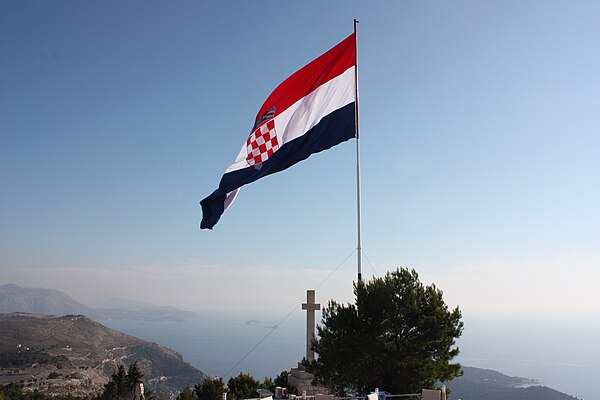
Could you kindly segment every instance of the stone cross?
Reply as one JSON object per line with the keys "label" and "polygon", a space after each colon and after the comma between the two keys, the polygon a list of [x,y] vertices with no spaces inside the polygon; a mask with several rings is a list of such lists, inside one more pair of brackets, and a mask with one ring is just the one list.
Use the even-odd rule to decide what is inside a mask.
{"label": "stone cross", "polygon": [[311,341],[315,336],[315,311],[320,309],[320,304],[315,303],[315,290],[307,290],[307,302],[302,304],[302,309],[307,311],[307,320],[306,343],[306,358],[309,362],[314,360],[314,352],[311,348]]}

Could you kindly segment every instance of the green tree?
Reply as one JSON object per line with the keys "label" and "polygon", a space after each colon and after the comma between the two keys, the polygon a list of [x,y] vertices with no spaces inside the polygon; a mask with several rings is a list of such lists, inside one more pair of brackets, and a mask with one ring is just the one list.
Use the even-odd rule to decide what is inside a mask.
{"label": "green tree", "polygon": [[388,273],[382,278],[375,278],[367,282],[359,282],[354,284],[355,304],[341,305],[332,300],[323,311],[322,325],[318,327],[318,340],[313,341],[313,347],[319,358],[306,366],[316,375],[315,383],[327,387],[337,395],[364,394],[376,388],[394,393],[417,393],[426,388],[434,388],[436,383],[450,380],[461,375],[460,363],[449,363],[460,351],[454,346],[456,338],[460,337],[463,327],[460,309],[449,310],[443,299],[443,293],[434,285],[425,286],[420,281],[416,271],[402,268]]}
{"label": "green tree", "polygon": [[274,384],[277,388],[277,386],[282,387],[287,387],[288,385],[288,379],[289,371],[285,370],[284,369],[281,373],[277,375],[274,381]]}
{"label": "green tree", "polygon": [[35,389],[32,392],[28,391],[23,391],[24,385],[20,383],[10,383],[6,386],[0,385],[0,400],[89,400],[89,398],[77,397],[70,394],[64,395],[55,395],[45,394]]}
{"label": "green tree", "polygon": [[277,386],[287,388],[289,394],[298,394],[297,389],[297,388],[292,385],[288,383],[288,377],[291,371],[283,370],[275,377],[274,382],[274,386],[277,387]]}
{"label": "green tree", "polygon": [[270,377],[265,377],[264,380],[260,386],[262,388],[270,390],[271,392],[275,392],[275,386],[276,386],[272,378]]}
{"label": "green tree", "polygon": [[257,390],[260,386],[260,382],[255,379],[249,374],[244,374],[240,372],[238,376],[230,378],[227,384],[229,391],[234,399],[238,400],[252,398],[258,397]]}
{"label": "green tree", "polygon": [[126,384],[129,389],[133,390],[136,384],[142,383],[142,379],[144,376],[139,369],[137,360],[134,363],[129,366],[126,379]]}
{"label": "green tree", "polygon": [[229,391],[221,378],[205,378],[202,384],[195,385],[194,390],[198,400],[221,400],[222,393]]}
{"label": "green tree", "polygon": [[127,382],[127,373],[125,369],[124,365],[120,364],[118,367],[116,372],[112,374],[112,381],[114,382],[116,390],[118,395],[124,394],[127,390],[128,387]]}
{"label": "green tree", "polygon": [[104,385],[104,387],[103,392],[98,396],[97,396],[95,400],[114,400],[118,399],[118,394],[117,389],[115,383],[111,380]]}
{"label": "green tree", "polygon": [[158,399],[163,400],[163,396],[157,397],[155,390],[151,389],[145,389],[144,394],[144,399],[147,400],[156,400]]}
{"label": "green tree", "polygon": [[[139,370],[137,362],[135,362],[126,370],[124,365],[119,365],[116,371],[112,375],[110,380],[105,384],[103,392],[98,397],[97,395],[96,400],[118,400],[133,397],[135,385],[142,382],[143,375]],[[152,391],[145,391],[145,399],[150,400],[153,396]]]}
{"label": "green tree", "polygon": [[0,386],[0,391],[2,394],[2,396],[9,400],[16,399],[20,399],[24,398],[24,395],[22,391],[22,387],[23,385],[16,383],[9,383],[8,385],[4,386]]}
{"label": "green tree", "polygon": [[192,389],[188,387],[186,387],[180,393],[177,397],[176,400],[197,400],[197,397]]}

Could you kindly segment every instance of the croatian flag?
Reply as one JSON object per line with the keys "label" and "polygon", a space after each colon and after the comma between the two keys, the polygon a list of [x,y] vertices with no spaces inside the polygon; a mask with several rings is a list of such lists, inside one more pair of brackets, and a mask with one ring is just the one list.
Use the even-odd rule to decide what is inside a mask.
{"label": "croatian flag", "polygon": [[312,154],[328,149],[355,136],[355,106],[356,102],[355,57],[355,33],[289,77],[272,92],[259,111],[249,137],[244,143],[234,163],[227,168],[217,189],[209,196],[201,201],[203,215],[200,227],[204,229],[212,229],[237,195],[241,186],[252,182],[264,176],[281,171],[307,158]]}

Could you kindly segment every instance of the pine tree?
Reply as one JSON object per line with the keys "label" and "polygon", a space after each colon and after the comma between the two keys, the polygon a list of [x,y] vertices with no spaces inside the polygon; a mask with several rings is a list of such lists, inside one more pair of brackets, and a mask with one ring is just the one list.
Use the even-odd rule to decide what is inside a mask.
{"label": "pine tree", "polygon": [[354,287],[355,304],[341,305],[332,300],[323,312],[323,323],[318,328],[318,337],[313,346],[319,358],[306,366],[315,374],[317,383],[328,388],[338,395],[355,394],[364,394],[376,388],[394,393],[417,393],[426,388],[434,388],[437,382],[450,380],[461,375],[460,363],[449,363],[459,352],[454,340],[461,335],[463,327],[460,309],[449,310],[442,298],[443,293],[434,285],[425,286],[420,281],[415,270],[399,269],[381,278],[375,278],[368,282],[357,282]]}
{"label": "pine tree", "polygon": [[177,396],[176,400],[197,400],[197,397],[191,388],[187,387]]}
{"label": "pine tree", "polygon": [[202,384],[196,384],[194,390],[198,400],[220,400],[223,393],[228,391],[222,379],[218,378],[210,379],[212,378],[205,378]]}
{"label": "pine tree", "polygon": [[261,383],[248,374],[241,373],[235,377],[231,377],[228,381],[227,385],[231,394],[233,398],[238,400],[257,397],[257,391]]}
{"label": "pine tree", "polygon": [[134,390],[135,386],[140,383],[142,383],[142,379],[144,375],[139,370],[137,361],[130,365],[130,366],[128,370],[126,381],[127,385],[129,389]]}

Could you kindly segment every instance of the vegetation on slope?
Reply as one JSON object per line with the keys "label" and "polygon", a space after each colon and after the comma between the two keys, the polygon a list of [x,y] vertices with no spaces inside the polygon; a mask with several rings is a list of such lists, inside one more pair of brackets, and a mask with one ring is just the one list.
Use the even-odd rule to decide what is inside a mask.
{"label": "vegetation on slope", "polygon": [[[467,367],[463,367],[464,375],[447,384],[451,391],[451,399],[472,400],[482,399],[489,400],[576,400],[576,398],[547,387],[537,385],[535,380],[517,377],[511,377],[492,370]],[[526,384],[528,387],[521,387]]]}
{"label": "vegetation on slope", "polygon": [[70,394],[75,397],[93,396],[101,391],[113,372],[122,364],[131,365],[136,362],[147,380],[147,385],[166,395],[179,392],[182,388],[203,381],[204,374],[184,361],[179,353],[165,347],[136,338],[110,329],[83,316],[77,315],[59,317],[25,314],[0,314],[0,382],[23,382],[23,392],[32,393],[36,391],[51,395],[65,395]]}

